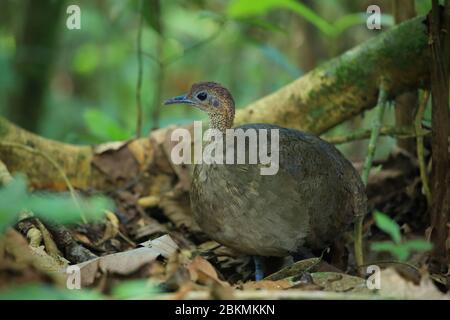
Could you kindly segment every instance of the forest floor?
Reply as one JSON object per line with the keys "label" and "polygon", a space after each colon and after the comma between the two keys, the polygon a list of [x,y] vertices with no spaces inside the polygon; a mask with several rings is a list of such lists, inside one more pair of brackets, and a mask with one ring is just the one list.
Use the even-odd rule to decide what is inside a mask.
{"label": "forest floor", "polygon": [[[378,228],[369,214],[364,225],[366,264],[358,270],[355,266],[351,231],[343,238],[345,251],[325,250],[319,257],[296,261],[288,257],[277,265],[270,261],[265,265],[272,270],[262,281],[254,281],[254,264],[251,257],[240,254],[209,239],[198,227],[187,209],[189,203],[172,202],[161,205],[162,200],[152,196],[143,197],[131,187],[111,193],[116,205],[114,212],[108,212],[102,222],[86,224],[78,224],[65,227],[43,222],[35,217],[27,217],[5,233],[0,245],[0,284],[2,289],[13,289],[19,285],[33,283],[50,284],[58,288],[78,286],[73,270],[81,274],[80,287],[94,289],[106,298],[195,299],[430,299],[450,299],[445,286],[447,274],[428,274],[426,252],[414,252],[401,261],[392,257],[390,253],[371,250],[371,243],[389,240],[389,236]],[[369,212],[376,210],[386,213],[400,226],[402,242],[427,237],[428,218],[426,199],[422,193],[417,162],[405,153],[399,152],[374,166],[379,170],[373,170],[368,185]],[[133,280],[135,285],[124,289],[125,280]],[[76,269],[67,269],[69,262]]]}

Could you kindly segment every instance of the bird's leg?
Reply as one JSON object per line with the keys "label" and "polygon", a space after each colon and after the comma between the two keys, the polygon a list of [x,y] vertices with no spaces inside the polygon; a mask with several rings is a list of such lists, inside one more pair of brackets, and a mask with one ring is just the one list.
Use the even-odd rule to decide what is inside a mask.
{"label": "bird's leg", "polygon": [[255,267],[255,280],[258,281],[262,280],[264,277],[263,264],[262,257],[258,256],[253,256],[253,259]]}

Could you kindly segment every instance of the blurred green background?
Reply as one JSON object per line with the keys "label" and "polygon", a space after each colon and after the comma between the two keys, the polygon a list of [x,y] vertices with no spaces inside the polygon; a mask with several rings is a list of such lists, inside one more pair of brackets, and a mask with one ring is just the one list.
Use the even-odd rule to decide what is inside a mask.
{"label": "blurred green background", "polygon": [[[221,82],[231,90],[239,108],[280,88],[329,59],[387,30],[394,25],[391,0],[381,1],[342,0],[338,1],[299,0],[207,0],[145,0],[91,0],[67,1],[0,0],[0,113],[19,125],[46,137],[73,143],[96,143],[133,137],[136,131],[136,96],[138,72],[138,32],[142,25],[142,83],[143,133],[147,134],[151,129],[172,124],[181,124],[205,118],[204,114],[187,106],[167,108],[161,107],[161,100],[185,92],[193,82],[207,80]],[[381,31],[368,30],[366,26],[366,8],[372,4],[380,5],[383,14]],[[333,130],[330,134],[343,134],[357,128],[370,127],[371,111]],[[81,30],[70,30],[66,28],[67,6],[76,3],[81,9]],[[340,146],[352,158],[361,158],[366,152],[366,141]],[[378,157],[387,155],[394,143],[392,138],[382,138],[382,147],[377,149]],[[430,0],[416,0],[417,14],[424,14],[429,10]],[[385,116],[386,125],[394,122],[392,107]]]}

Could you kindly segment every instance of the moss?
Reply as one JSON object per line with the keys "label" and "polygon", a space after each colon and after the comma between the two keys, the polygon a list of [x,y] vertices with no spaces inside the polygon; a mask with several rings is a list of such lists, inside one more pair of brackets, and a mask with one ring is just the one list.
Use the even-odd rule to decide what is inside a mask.
{"label": "moss", "polygon": [[0,137],[2,137],[7,136],[10,130],[10,127],[7,121],[1,118],[0,119]]}

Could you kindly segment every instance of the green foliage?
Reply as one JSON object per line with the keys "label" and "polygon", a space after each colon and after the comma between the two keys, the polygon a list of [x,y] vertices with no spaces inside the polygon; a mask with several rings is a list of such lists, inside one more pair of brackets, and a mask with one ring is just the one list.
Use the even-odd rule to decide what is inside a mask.
{"label": "green foliage", "polygon": [[388,252],[397,258],[398,260],[403,261],[407,260],[410,255],[413,251],[428,251],[432,249],[432,244],[426,241],[422,240],[414,240],[402,241],[401,236],[400,228],[397,223],[384,213],[375,210],[374,215],[375,222],[380,229],[389,234],[393,241],[376,242],[371,245],[372,250],[377,251],[384,251]]}
{"label": "green foliage", "polygon": [[[262,0],[258,1],[246,0],[232,0],[227,9],[227,14],[231,17],[237,19],[252,16],[263,15],[274,9],[286,9],[291,11],[302,17],[319,29],[323,34],[331,38],[334,38],[338,36],[344,31],[353,26],[363,24],[366,22],[367,17],[365,13],[360,13],[345,15],[337,19],[335,22],[331,23],[319,15],[307,6],[298,1],[292,0]],[[393,23],[392,18],[388,15],[384,15],[382,23],[392,25]]]}
{"label": "green foliage", "polygon": [[78,222],[82,211],[87,219],[94,220],[101,218],[105,210],[113,210],[113,204],[110,200],[102,196],[98,196],[87,198],[79,198],[76,204],[68,194],[32,193],[27,192],[27,186],[26,179],[21,176],[16,176],[13,181],[6,186],[0,189],[0,232],[4,231],[7,227],[13,224],[16,218],[18,213],[25,210],[30,211],[38,216],[60,223],[69,223]]}
{"label": "green foliage", "polygon": [[83,113],[85,124],[90,134],[93,138],[99,142],[114,140],[125,140],[130,137],[130,133],[123,129],[123,127],[116,121],[110,117],[106,114],[96,109],[88,109]]}
{"label": "green foliage", "polygon": [[151,283],[146,279],[140,279],[136,280],[131,280],[122,282],[114,286],[112,290],[112,296],[117,299],[151,299],[155,294],[159,292],[159,289],[155,285]]}
{"label": "green foliage", "polygon": [[[92,289],[72,290],[54,287],[48,285],[31,283],[29,284],[7,289],[0,291],[0,300],[85,300],[94,300],[107,299],[110,298]],[[152,299],[154,295],[160,292],[156,285],[152,284],[146,279],[142,279],[138,280],[134,280],[122,281],[112,287],[111,296],[114,299]]]}
{"label": "green foliage", "polygon": [[71,290],[52,287],[47,285],[35,284],[26,284],[18,287],[6,289],[0,292],[0,300],[95,300],[102,299],[105,297],[94,290],[83,289],[79,290]]}
{"label": "green foliage", "polygon": [[89,74],[95,71],[99,65],[101,61],[100,53],[98,48],[94,43],[89,43],[82,46],[76,51],[73,62],[73,67],[74,71],[80,74]]}
{"label": "green foliage", "polygon": [[401,240],[401,235],[400,228],[397,223],[388,216],[383,213],[379,211],[375,211],[374,216],[375,222],[380,229],[385,232],[388,233],[395,243],[399,243]]}

